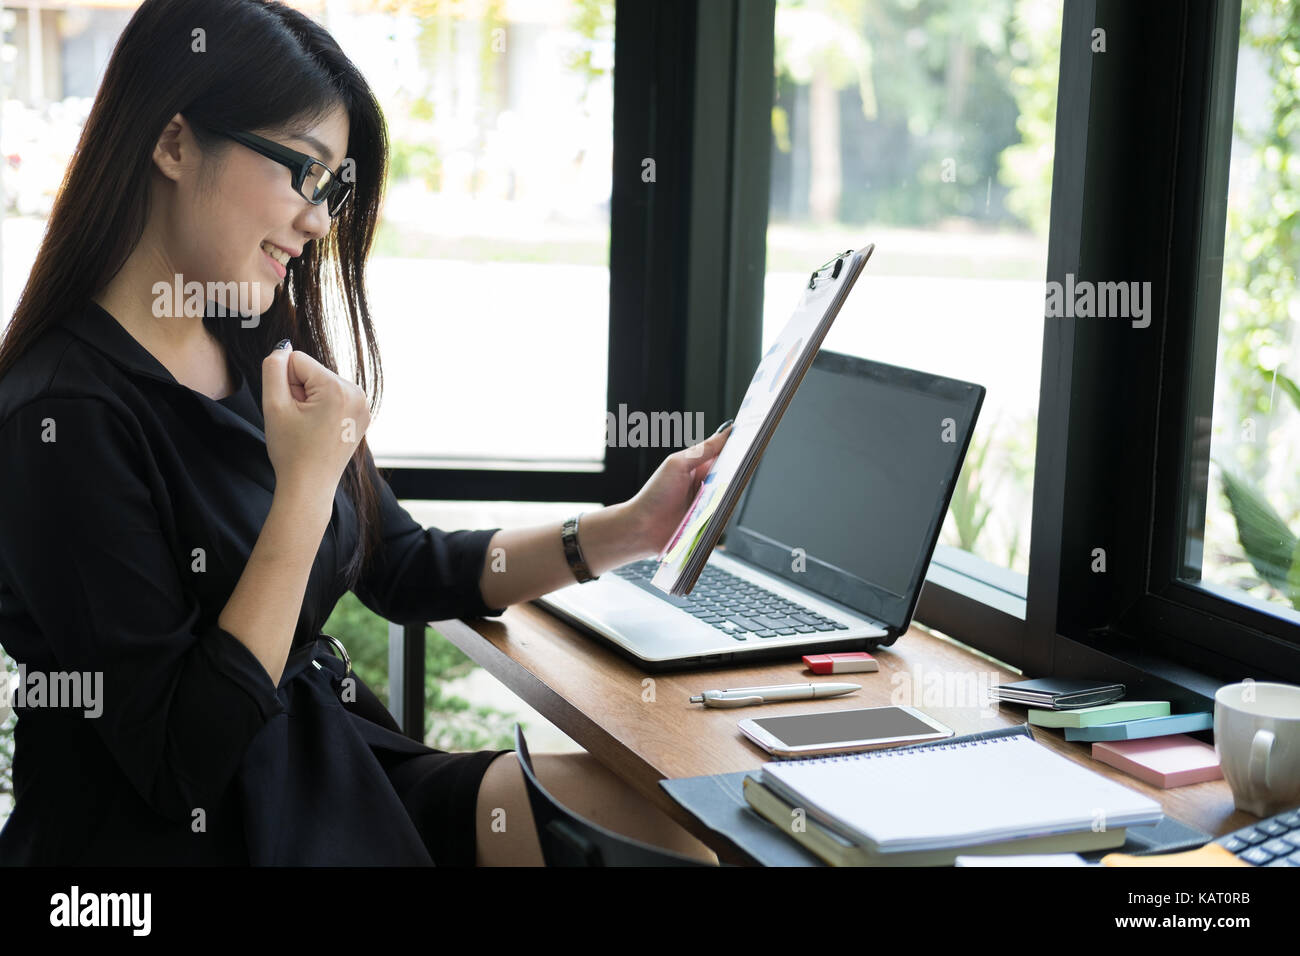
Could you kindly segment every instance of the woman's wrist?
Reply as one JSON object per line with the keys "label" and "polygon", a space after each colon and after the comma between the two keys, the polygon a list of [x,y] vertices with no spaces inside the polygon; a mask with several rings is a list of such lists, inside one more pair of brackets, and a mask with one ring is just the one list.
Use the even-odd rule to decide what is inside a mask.
{"label": "woman's wrist", "polygon": [[277,482],[272,498],[272,508],[279,512],[285,512],[299,516],[312,523],[328,524],[333,513],[334,495],[335,489],[330,489],[318,483]]}
{"label": "woman's wrist", "polygon": [[628,501],[582,513],[578,526],[578,544],[592,576],[598,576],[609,570],[654,553],[652,549],[646,547],[646,537],[636,512]]}

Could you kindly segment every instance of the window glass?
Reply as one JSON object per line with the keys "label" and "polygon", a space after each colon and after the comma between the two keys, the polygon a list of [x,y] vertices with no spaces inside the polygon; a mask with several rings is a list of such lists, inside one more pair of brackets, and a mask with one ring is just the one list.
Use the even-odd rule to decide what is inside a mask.
{"label": "window glass", "polygon": [[984,3],[851,0],[816,2],[778,0],[775,25],[776,94],[772,114],[772,166],[763,347],[771,343],[792,311],[811,270],[838,252],[873,242],[877,248],[825,342],[825,348],[975,382],[988,388],[985,402],[940,541],[1022,575],[1028,568],[1033,471],[1044,315],[1044,290],[1062,7],[1060,0],[1006,0]]}
{"label": "window glass", "polygon": [[1196,492],[1183,533],[1182,577],[1221,594],[1295,619],[1300,605],[1300,406],[1300,336],[1296,335],[1300,304],[1296,273],[1300,257],[1300,233],[1295,224],[1300,205],[1300,134],[1295,106],[1300,97],[1300,8],[1277,0],[1247,0],[1242,5],[1220,301],[1211,421],[1193,423],[1197,436],[1209,436],[1207,457],[1203,439],[1190,450],[1196,460],[1189,483]]}
{"label": "window glass", "polygon": [[[376,457],[386,464],[418,464],[417,459],[493,460],[590,470],[604,462],[609,310],[609,235],[613,122],[613,0],[542,0],[445,4],[422,0],[313,0],[291,4],[324,24],[370,83],[386,114],[391,152],[386,200],[367,272],[367,288],[384,367],[383,403],[367,434]],[[117,38],[133,10],[76,8],[3,10],[6,102],[0,131],[6,208],[3,236],[3,319],[7,323],[40,244],[45,221]]]}

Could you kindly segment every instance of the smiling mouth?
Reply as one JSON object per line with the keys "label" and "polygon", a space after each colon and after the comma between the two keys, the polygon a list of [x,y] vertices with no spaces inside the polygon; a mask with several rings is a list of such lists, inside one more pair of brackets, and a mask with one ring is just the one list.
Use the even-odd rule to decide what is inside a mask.
{"label": "smiling mouth", "polygon": [[261,249],[272,258],[287,269],[291,257],[285,252],[267,241],[261,244]]}

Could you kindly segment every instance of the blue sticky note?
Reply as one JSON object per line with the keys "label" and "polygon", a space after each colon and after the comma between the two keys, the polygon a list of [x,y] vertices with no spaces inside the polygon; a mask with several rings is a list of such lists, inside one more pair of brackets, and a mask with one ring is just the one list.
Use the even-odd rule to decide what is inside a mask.
{"label": "blue sticky note", "polygon": [[1140,719],[1078,728],[1065,727],[1065,740],[1070,741],[1105,741],[1138,739],[1193,732],[1213,729],[1213,715],[1208,711]]}

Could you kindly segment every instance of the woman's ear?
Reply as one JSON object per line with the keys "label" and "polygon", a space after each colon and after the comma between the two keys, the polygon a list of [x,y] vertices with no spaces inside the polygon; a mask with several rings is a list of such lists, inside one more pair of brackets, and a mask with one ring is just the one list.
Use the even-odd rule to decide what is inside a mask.
{"label": "woman's ear", "polygon": [[163,175],[174,181],[178,181],[187,168],[197,166],[197,144],[188,123],[181,114],[177,113],[169,121],[158,140],[152,155],[153,161]]}

